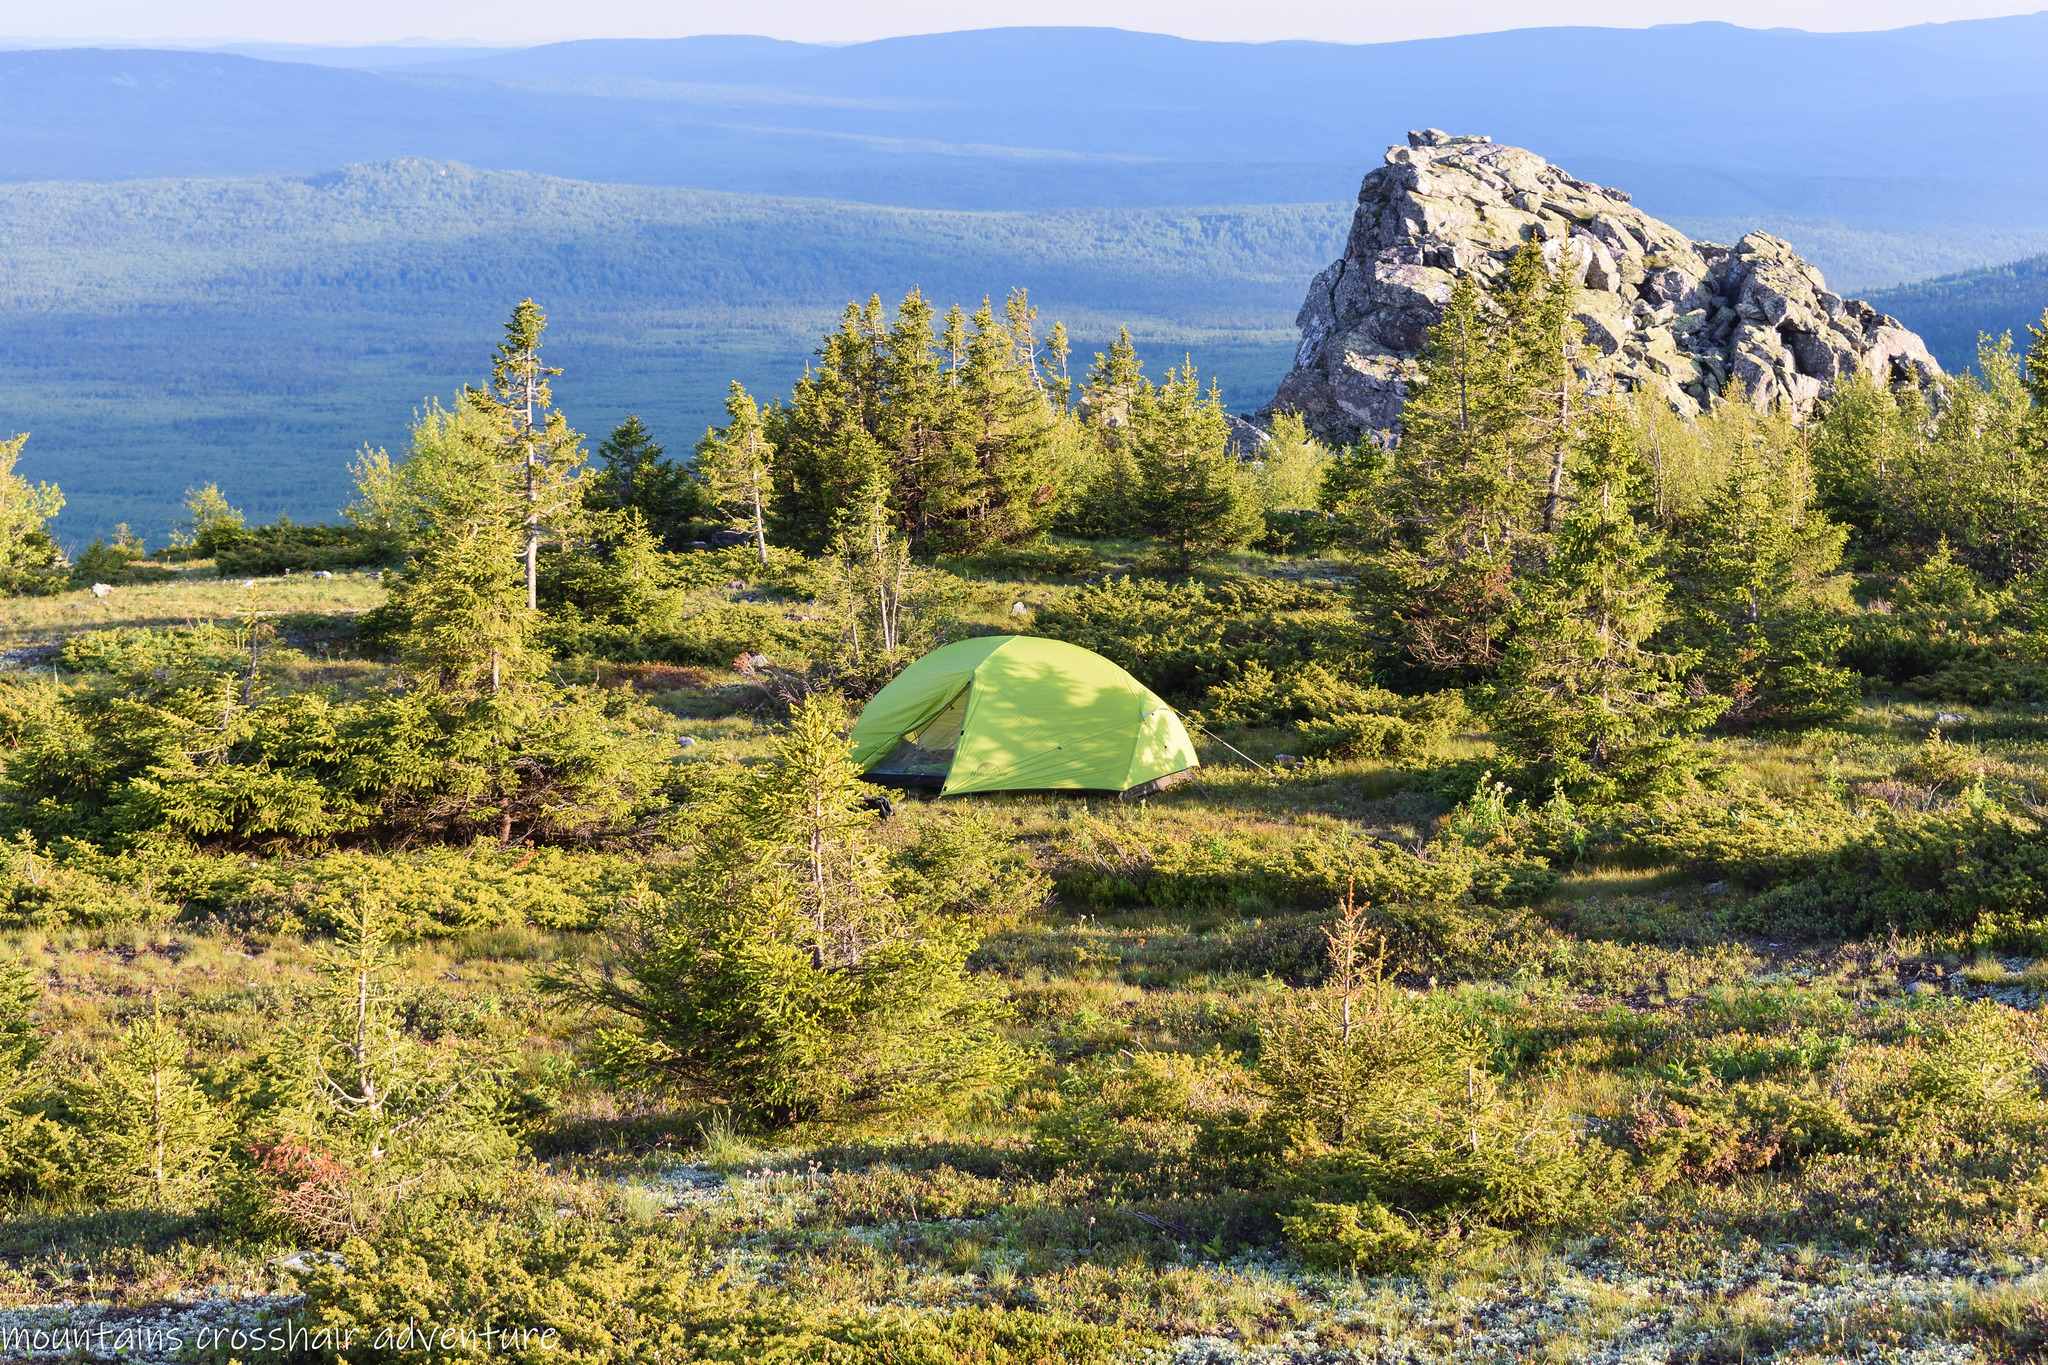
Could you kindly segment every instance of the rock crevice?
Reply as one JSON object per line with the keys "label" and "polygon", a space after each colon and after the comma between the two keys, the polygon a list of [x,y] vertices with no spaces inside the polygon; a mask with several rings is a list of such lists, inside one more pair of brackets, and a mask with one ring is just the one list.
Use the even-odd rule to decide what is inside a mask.
{"label": "rock crevice", "polygon": [[1803,414],[1847,376],[1862,372],[1885,384],[1932,386],[1942,372],[1918,336],[1867,304],[1828,292],[1821,273],[1778,237],[1753,232],[1731,247],[1697,241],[1634,208],[1627,193],[1581,181],[1524,149],[1430,130],[1414,133],[1365,178],[1343,256],[1316,277],[1296,321],[1302,337],[1293,368],[1261,415],[1297,410],[1323,439],[1348,443],[1365,433],[1396,431],[1418,354],[1461,275],[1490,287],[1525,243],[1538,243],[1551,267],[1569,269],[1581,285],[1575,313],[1584,331],[1584,371],[1596,388],[1653,394],[1684,414],[1697,414],[1736,381],[1753,404],[1789,403]]}

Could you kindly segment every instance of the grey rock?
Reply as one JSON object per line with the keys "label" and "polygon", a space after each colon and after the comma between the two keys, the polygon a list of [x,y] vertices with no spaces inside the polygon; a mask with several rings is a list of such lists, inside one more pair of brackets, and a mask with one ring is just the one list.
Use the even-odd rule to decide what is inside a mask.
{"label": "grey rock", "polygon": [[1586,338],[1581,370],[1596,390],[1649,393],[1685,416],[1697,415],[1735,382],[1759,408],[1785,401],[1803,414],[1859,372],[1891,386],[1935,387],[1942,371],[1918,336],[1865,303],[1828,292],[1821,273],[1778,237],[1753,232],[1732,246],[1699,242],[1632,207],[1628,194],[1579,180],[1528,151],[1434,129],[1415,131],[1364,178],[1344,254],[1313,280],[1297,319],[1301,337],[1293,369],[1257,417],[1298,410],[1322,439],[1346,444],[1366,435],[1395,436],[1420,351],[1459,277],[1492,285],[1524,243],[1538,242],[1552,267],[1571,270],[1584,287],[1577,310]]}
{"label": "grey rock", "polygon": [[1264,447],[1271,439],[1267,433],[1243,417],[1228,415],[1225,419],[1229,429],[1228,446],[1234,456],[1241,460],[1255,460],[1262,457]]}

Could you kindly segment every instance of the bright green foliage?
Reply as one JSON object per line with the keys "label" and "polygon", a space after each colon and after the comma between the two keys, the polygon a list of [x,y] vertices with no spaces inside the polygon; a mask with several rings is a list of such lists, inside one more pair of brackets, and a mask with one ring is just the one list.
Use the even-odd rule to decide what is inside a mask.
{"label": "bright green foliage", "polygon": [[[212,551],[216,574],[224,579],[277,576],[292,572],[334,571],[392,563],[402,548],[390,537],[359,525],[308,524],[301,527],[282,514],[275,522],[253,528],[236,529],[218,528]],[[196,546],[187,555],[201,553]]]}
{"label": "bright green foliage", "polygon": [[495,1111],[505,1062],[488,1050],[453,1038],[428,1044],[406,1030],[398,1012],[388,928],[374,891],[364,887],[342,914],[340,937],[321,951],[322,987],[312,1015],[286,1042],[279,1056],[281,1098],[272,1111],[275,1130],[262,1148],[258,1174],[271,1218],[298,1234],[330,1245],[377,1230],[409,1203],[460,1184],[508,1157],[512,1148]]}
{"label": "bright green foliage", "polygon": [[307,1328],[355,1345],[336,1351],[335,1359],[366,1364],[403,1358],[425,1348],[405,1345],[407,1325],[444,1324],[475,1334],[455,1349],[526,1365],[607,1365],[620,1361],[688,1361],[735,1365],[1053,1365],[1113,1365],[1129,1359],[1141,1343],[1128,1330],[1085,1322],[1056,1310],[976,1306],[877,1313],[864,1306],[819,1304],[797,1289],[736,1274],[699,1243],[630,1225],[621,1205],[611,1204],[590,1217],[523,1222],[493,1219],[468,1227],[431,1227],[348,1248],[349,1269],[322,1269],[306,1276]]}
{"label": "bright green foliage", "polygon": [[1773,934],[1791,926],[1850,938],[1886,931],[1939,934],[1969,948],[2032,953],[2048,951],[2048,835],[2032,817],[1965,805],[1954,810],[1923,815],[1882,812],[1876,825],[1807,864],[1812,873],[1772,888],[1744,910],[1743,922]]}
{"label": "bright green foliage", "polygon": [[1332,532],[1320,508],[1325,481],[1338,457],[1308,432],[1304,421],[1298,413],[1282,412],[1273,417],[1268,440],[1252,467],[1266,526],[1256,545],[1280,554],[1292,551],[1319,551],[1328,545]]}
{"label": "bright green foliage", "polygon": [[1781,415],[1760,416],[1745,404],[1724,401],[1706,421],[1711,427],[1730,428],[1724,474],[1697,510],[1674,518],[1670,547],[1673,619],[1663,634],[1699,658],[1698,674],[1712,692],[1730,698],[1727,720],[1825,720],[1843,717],[1861,697],[1859,679],[1833,662],[1848,632],[1846,582],[1836,575],[1846,532],[1813,506],[1810,478],[1795,432]]}
{"label": "bright green foliage", "polygon": [[1080,590],[1040,611],[1033,622],[1034,632],[1077,645],[1109,658],[1174,705],[1207,707],[1206,695],[1211,687],[1230,684],[1255,661],[1273,674],[1303,663],[1314,663],[1346,682],[1358,681],[1364,643],[1338,595],[1245,575],[1205,585],[1118,577]]}
{"label": "bright green foliage", "polygon": [[[1899,578],[1887,597],[1878,597],[1871,611],[1852,621],[1844,658],[1866,676],[1893,682],[1932,683],[1936,694],[1956,693],[1967,698],[1970,686],[1986,675],[2011,687],[2016,680],[2027,696],[2039,684],[2029,679],[2034,663],[2022,652],[2015,668],[1990,647],[2005,616],[2029,614],[2011,596],[1989,590],[1967,565],[1957,561],[1945,537],[1939,539],[1923,562]],[[2019,598],[2026,599],[2032,579],[2015,585]]]}
{"label": "bright green foliage", "polygon": [[1975,570],[1996,582],[2033,573],[2048,564],[2048,439],[2041,422],[2041,330],[2034,329],[2035,344],[2024,360],[2013,352],[2010,336],[1980,339],[1976,372],[1949,376],[1938,412],[1912,386],[1890,393],[1862,376],[1842,385],[1816,424],[1812,457],[1824,508],[1854,529],[1856,556],[1869,563],[1910,562],[1946,536]]}
{"label": "bright green foliage", "polygon": [[1081,458],[1071,477],[1071,490],[1062,503],[1058,523],[1061,530],[1082,536],[1122,536],[1139,531],[1135,517],[1138,477],[1128,437],[1132,405],[1138,393],[1148,385],[1127,328],[1121,329],[1107,352],[1098,352],[1081,388],[1071,423]]}
{"label": "bright green foliage", "polygon": [[15,470],[29,433],[22,433],[0,442],[0,590],[10,595],[56,592],[64,583],[63,556],[46,530],[47,524],[61,509],[65,503],[58,486],[46,483],[31,484]]}
{"label": "bright green foliage", "polygon": [[1412,1004],[1406,992],[1384,974],[1384,948],[1369,927],[1369,908],[1347,895],[1341,916],[1326,932],[1331,970],[1324,986],[1286,999],[1262,1022],[1259,1077],[1270,1099],[1266,1119],[1293,1147],[1343,1147],[1389,1124],[1392,1109],[1449,1101],[1465,1088],[1484,1058],[1481,1038],[1444,1020],[1431,1018]]}
{"label": "bright green foliage", "polygon": [[1316,661],[1292,664],[1276,675],[1255,657],[1241,664],[1236,677],[1208,689],[1200,717],[1205,723],[1268,726],[1292,722],[1302,737],[1296,745],[1301,756],[1353,759],[1384,758],[1417,763],[1439,755],[1456,725],[1467,715],[1460,695],[1451,691],[1406,699],[1383,688],[1350,682]]}
{"label": "bright green foliage", "polygon": [[172,524],[171,543],[173,548],[189,551],[196,557],[207,556],[234,542],[245,529],[245,520],[242,512],[231,506],[215,482],[188,489],[185,496],[185,515]]}
{"label": "bright green foliage", "polygon": [[996,1031],[999,1008],[962,970],[977,935],[970,926],[898,897],[843,738],[844,709],[831,698],[815,698],[796,708],[772,758],[703,814],[699,849],[682,880],[664,892],[633,895],[610,936],[616,971],[562,979],[557,986],[621,1013],[627,1026],[607,1033],[609,1065],[706,1103],[732,1104],[770,1123],[957,1104],[1011,1071],[1012,1057]]}
{"label": "bright green foliage", "polygon": [[130,1025],[124,1042],[83,1086],[76,1105],[92,1136],[93,1153],[87,1177],[95,1195],[113,1204],[181,1211],[193,1208],[207,1196],[222,1163],[227,1126],[186,1066],[187,1041],[153,1002],[151,1013]]}
{"label": "bright green foliage", "polygon": [[1205,395],[1191,363],[1178,371],[1169,370],[1163,384],[1140,388],[1131,399],[1128,436],[1134,469],[1133,511],[1135,523],[1160,542],[1176,568],[1185,571],[1221,552],[1246,545],[1259,534],[1264,519],[1253,480],[1230,449],[1228,424],[1219,393],[1213,388]]}
{"label": "bright green foliage", "polygon": [[[111,543],[99,536],[79,555],[70,572],[69,585],[75,588],[103,584],[114,586],[131,583],[160,581],[177,576],[174,571],[142,563],[146,556],[146,546],[125,524],[117,525]],[[40,560],[41,551],[33,546],[27,551],[31,561]]]}
{"label": "bright green foliage", "polygon": [[75,1165],[72,1134],[58,1127],[39,1109],[52,1090],[49,1075],[40,1063],[48,1042],[36,1029],[36,1012],[43,986],[34,971],[21,967],[0,968],[0,1183],[15,1191],[55,1188],[67,1184]]}
{"label": "bright green foliage", "polygon": [[1198,1055],[1150,1051],[1076,1063],[1061,1076],[1057,1107],[1034,1123],[1033,1144],[1039,1155],[1057,1163],[1131,1170],[1189,1157],[1205,1133],[1229,1124],[1241,1124],[1260,1103],[1255,1084],[1235,1054],[1212,1051]]}
{"label": "bright green foliage", "polygon": [[1442,757],[1452,735],[1467,718],[1466,704],[1458,692],[1442,692],[1414,698],[1399,699],[1392,694],[1374,695],[1367,705],[1323,718],[1297,720],[1301,757],[1342,759],[1384,759],[1418,766]]}
{"label": "bright green foliage", "polygon": [[584,458],[581,435],[570,428],[563,413],[554,407],[549,380],[562,372],[541,362],[540,351],[546,320],[541,308],[530,298],[517,305],[504,327],[505,337],[493,354],[491,378],[486,387],[465,387],[462,407],[481,424],[481,430],[465,432],[466,439],[494,466],[491,482],[511,491],[520,501],[518,525],[526,567],[527,608],[536,609],[539,552],[543,539],[556,532],[580,499],[574,484]]}
{"label": "bright green foliage", "polygon": [[1496,680],[1483,689],[1481,709],[1507,747],[1529,766],[1540,787],[1556,783],[1609,796],[1640,792],[1689,762],[1688,736],[1714,719],[1726,703],[1708,694],[1689,694],[1679,681],[1685,660],[1650,651],[1646,642],[1664,618],[1666,589],[1655,563],[1656,537],[1642,532],[1634,510],[1643,482],[1630,415],[1611,403],[1597,413],[1572,472],[1572,503],[1557,527],[1554,556],[1524,594]]}
{"label": "bright green foliage", "polygon": [[584,837],[659,810],[667,741],[637,721],[622,699],[535,683],[520,692],[446,694],[426,686],[356,704],[279,688],[266,622],[235,634],[218,630],[139,632],[97,650],[100,670],[76,686],[30,685],[9,691],[17,747],[3,777],[12,801],[8,825],[50,839],[73,836],[114,848],[159,832],[205,842],[302,841],[371,830],[506,833],[508,824],[535,838]]}
{"label": "bright green foliage", "polygon": [[760,405],[735,380],[726,400],[727,426],[708,431],[695,450],[696,469],[712,499],[728,516],[745,519],[753,533],[762,566],[768,567],[766,532],[767,516],[774,504],[774,448],[768,437]]}
{"label": "bright green foliage", "polygon": [[827,581],[820,599],[829,606],[837,637],[821,654],[821,674],[849,696],[869,697],[907,664],[946,640],[959,603],[953,578],[913,561],[910,540],[897,529],[884,486],[877,478],[864,485],[842,512],[836,538],[824,563]]}
{"label": "bright green foliage", "polygon": [[1331,969],[1323,987],[1294,993],[1270,1009],[1261,1027],[1259,1077],[1270,1101],[1261,1121],[1290,1157],[1291,1183],[1307,1193],[1283,1223],[1290,1239],[1312,1261],[1366,1271],[1394,1270],[1457,1245],[1431,1247],[1406,1219],[1473,1220],[1500,1225],[1555,1223],[1574,1213],[1598,1165],[1588,1161],[1564,1113],[1508,1092],[1486,1068],[1484,1040],[1469,1026],[1417,1002],[1384,975],[1385,952],[1369,925],[1369,910],[1347,895],[1340,918],[1327,931]]}
{"label": "bright green foliage", "polygon": [[1149,384],[1128,327],[1120,327],[1106,352],[1099,352],[1079,390],[1079,400],[1066,425],[1078,455],[1057,522],[1058,529],[1076,536],[1128,536],[1139,533],[1136,508],[1140,474],[1130,449],[1130,405]]}
{"label": "bright green foliage", "polygon": [[1333,457],[1329,449],[1308,432],[1304,421],[1297,413],[1278,413],[1273,419],[1268,442],[1262,449],[1255,468],[1255,480],[1263,507],[1269,512],[1317,508],[1324,478]]}
{"label": "bright green foliage", "polygon": [[635,512],[657,541],[679,549],[689,527],[708,512],[704,490],[685,465],[665,458],[665,448],[655,441],[638,415],[628,415],[597,447],[601,466],[581,480],[583,506],[591,511]]}
{"label": "bright green foliage", "polygon": [[545,620],[537,635],[538,644],[557,656],[588,655],[605,658],[631,658],[678,630],[683,620],[677,557],[666,554],[636,508],[619,515],[602,515],[607,523],[605,540],[583,542],[564,552],[543,557],[540,593]]}
{"label": "bright green foliage", "polygon": [[890,514],[916,554],[967,553],[1033,538],[1052,516],[1056,461],[1054,404],[1032,332],[1034,313],[1021,294],[1013,296],[1002,321],[985,302],[969,322],[956,308],[946,316],[943,335],[934,332],[934,309],[914,290],[889,322],[878,297],[848,308],[838,331],[826,337],[816,365],[797,383],[788,406],[774,410],[766,426],[775,454],[775,507],[782,540],[813,552],[831,547],[849,511],[857,512],[871,484],[880,484]]}

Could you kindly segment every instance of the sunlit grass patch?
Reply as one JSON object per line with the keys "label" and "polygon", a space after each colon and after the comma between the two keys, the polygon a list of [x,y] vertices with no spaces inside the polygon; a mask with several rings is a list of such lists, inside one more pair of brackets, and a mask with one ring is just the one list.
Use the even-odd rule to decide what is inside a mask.
{"label": "sunlit grass patch", "polygon": [[306,574],[256,580],[254,587],[244,587],[241,580],[222,580],[205,567],[184,569],[174,581],[114,586],[102,599],[86,587],[47,597],[19,597],[0,600],[0,644],[15,646],[49,643],[83,631],[109,627],[175,627],[211,622],[230,623],[243,613],[260,612],[267,616],[312,615],[346,619],[383,604],[386,586],[366,571],[343,572],[322,580]]}

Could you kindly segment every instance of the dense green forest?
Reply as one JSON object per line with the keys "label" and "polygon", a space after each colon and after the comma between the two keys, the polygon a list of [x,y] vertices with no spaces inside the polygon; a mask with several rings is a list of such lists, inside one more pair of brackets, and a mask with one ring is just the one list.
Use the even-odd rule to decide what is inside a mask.
{"label": "dense green forest", "polygon": [[[1571,289],[1528,248],[1491,293],[1460,284],[1430,338],[1400,439],[1329,450],[1286,414],[1248,451],[1201,370],[1118,335],[1091,355],[1026,294],[848,304],[804,367],[727,390],[720,418],[686,453],[633,417],[586,434],[542,309],[520,302],[471,388],[416,413],[404,443],[358,457],[344,522],[250,524],[232,484],[194,486],[166,550],[123,533],[66,563],[44,531],[60,493],[0,459],[5,627],[42,636],[0,684],[0,1349],[253,1358],[406,1359],[1225,1363],[1382,1360],[2026,1360],[2043,1350],[2048,684],[2048,330],[1985,348],[1939,397],[1853,381],[1805,423],[1727,393],[1699,423],[1588,388]],[[1082,645],[1121,665],[1198,736],[1196,780],[1142,796],[1072,790],[889,801],[850,762],[848,723],[899,671],[940,644],[1009,631]]]}
{"label": "dense green forest", "polygon": [[1903,285],[1872,295],[1872,303],[1911,322],[1946,368],[1961,368],[1973,360],[1980,335],[2022,334],[2048,307],[2048,256],[2037,255],[2003,264]]}

